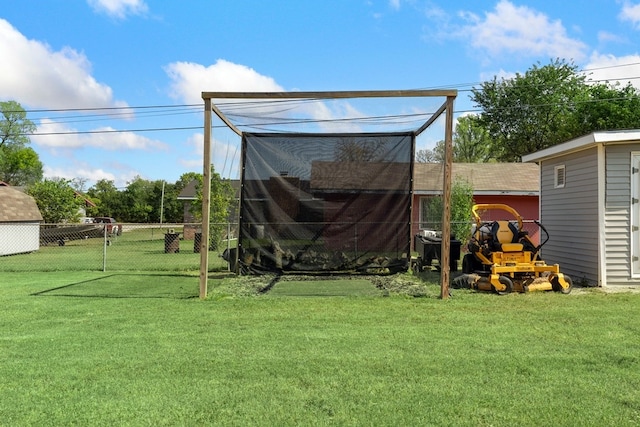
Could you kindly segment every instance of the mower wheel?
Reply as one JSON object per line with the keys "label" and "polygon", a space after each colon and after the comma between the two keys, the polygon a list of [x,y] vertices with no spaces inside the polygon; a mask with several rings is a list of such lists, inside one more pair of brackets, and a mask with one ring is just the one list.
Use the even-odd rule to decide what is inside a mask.
{"label": "mower wheel", "polygon": [[511,293],[513,290],[513,283],[511,279],[509,277],[505,276],[499,276],[499,282],[504,285],[506,289],[501,291],[496,290],[497,294],[500,295],[505,295]]}
{"label": "mower wheel", "polygon": [[472,254],[465,254],[462,261],[462,272],[465,274],[469,274],[473,273],[474,269],[474,255]]}
{"label": "mower wheel", "polygon": [[564,278],[567,283],[568,283],[568,287],[567,288],[563,288],[561,284],[559,283],[558,276],[554,276],[551,281],[553,291],[560,292],[564,294],[568,294],[571,292],[572,288],[572,280],[569,276],[565,275],[564,274]]}

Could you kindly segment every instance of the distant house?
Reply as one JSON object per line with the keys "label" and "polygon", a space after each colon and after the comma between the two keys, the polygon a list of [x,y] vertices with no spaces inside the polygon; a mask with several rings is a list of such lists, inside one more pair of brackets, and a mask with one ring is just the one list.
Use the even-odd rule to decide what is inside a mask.
{"label": "distant house", "polygon": [[87,214],[86,211],[87,208],[96,208],[97,206],[95,203],[86,196],[78,191],[74,191],[74,198],[83,200],[82,201],[82,205],[79,209],[79,213],[81,217],[86,217]]}
{"label": "distant house", "polygon": [[195,216],[191,211],[191,206],[193,201],[197,200],[197,180],[192,180],[185,186],[179,194],[177,198],[178,200],[183,202],[183,223],[192,223],[196,222]]}
{"label": "distant house", "polygon": [[[452,163],[452,181],[459,179],[465,180],[472,186],[474,203],[478,204],[491,203],[499,203],[506,204],[512,207],[526,220],[537,220],[539,216],[539,166],[532,163]],[[428,205],[434,196],[441,195],[443,187],[443,164],[437,163],[415,163],[414,168],[414,188],[412,230],[413,235],[417,234],[420,230],[433,228],[434,224],[433,219],[428,217]],[[538,232],[537,227],[529,230],[533,237]],[[482,218],[489,220],[493,218]]]}
{"label": "distant house", "polygon": [[39,249],[39,245],[40,223],[44,220],[34,199],[30,196],[18,190],[8,186],[0,186],[0,256],[31,252]]}
{"label": "distant house", "polygon": [[[329,247],[365,250],[382,250],[393,251],[401,247],[403,238],[409,239],[411,189],[410,164],[401,162],[340,162],[312,161],[309,190],[315,200],[322,200],[322,222],[327,223],[325,239]],[[343,224],[357,224],[354,229]]]}
{"label": "distant house", "polygon": [[[194,234],[199,228],[198,220],[191,210],[193,202],[197,200],[198,196],[197,180],[192,180],[186,185],[178,195],[177,200],[181,201],[183,205],[183,223],[187,224],[184,229],[184,238],[188,240],[194,238]],[[231,208],[231,213],[229,221],[233,223],[237,222],[237,217],[236,203]],[[236,197],[238,197],[239,191],[239,180],[230,180],[230,184],[236,193]]]}
{"label": "distant house", "polygon": [[560,264],[561,270],[572,277],[574,281],[584,281],[592,285],[601,286],[640,285],[640,130],[596,132],[562,143],[523,157],[523,162],[537,162],[540,166],[540,204],[541,220],[550,232],[551,240],[542,250],[545,261]]}

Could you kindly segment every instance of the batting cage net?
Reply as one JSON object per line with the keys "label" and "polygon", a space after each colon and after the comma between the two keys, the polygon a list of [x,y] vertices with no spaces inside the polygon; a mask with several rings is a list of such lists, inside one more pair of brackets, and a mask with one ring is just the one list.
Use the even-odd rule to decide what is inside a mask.
{"label": "batting cage net", "polygon": [[393,272],[407,270],[410,255],[412,174],[415,140],[414,133],[307,134],[279,133],[244,133],[242,137],[242,167],[240,205],[240,226],[238,246],[238,269],[242,273],[279,272]]}

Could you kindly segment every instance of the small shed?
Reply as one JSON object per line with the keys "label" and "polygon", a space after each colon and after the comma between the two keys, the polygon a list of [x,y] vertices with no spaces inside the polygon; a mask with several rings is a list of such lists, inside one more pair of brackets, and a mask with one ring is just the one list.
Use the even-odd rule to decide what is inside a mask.
{"label": "small shed", "polygon": [[540,166],[540,219],[550,233],[550,241],[542,248],[542,255],[547,263],[560,263],[561,271],[571,276],[574,282],[581,282],[594,286],[640,286],[640,161],[640,130],[624,130],[620,131],[598,131],[522,157],[523,162],[537,162]]}
{"label": "small shed", "polygon": [[0,256],[31,252],[39,249],[40,222],[44,220],[35,201],[32,197],[20,191],[8,186],[0,186]]}

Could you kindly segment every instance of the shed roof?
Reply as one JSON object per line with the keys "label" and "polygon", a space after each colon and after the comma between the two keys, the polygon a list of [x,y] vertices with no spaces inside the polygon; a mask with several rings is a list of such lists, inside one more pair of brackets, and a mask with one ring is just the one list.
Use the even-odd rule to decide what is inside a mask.
{"label": "shed roof", "polygon": [[640,130],[635,129],[629,130],[622,130],[602,131],[594,132],[547,148],[521,157],[523,162],[537,162],[559,156],[583,150],[600,144],[604,145],[621,144],[640,141]]}
{"label": "shed roof", "polygon": [[42,221],[43,218],[34,199],[30,196],[20,191],[10,187],[4,186],[0,186],[0,222]]}
{"label": "shed roof", "polygon": [[[452,163],[452,180],[461,179],[468,181],[472,186],[475,194],[497,194],[530,195],[539,194],[539,165],[532,163]],[[414,191],[419,194],[436,194],[442,192],[443,186],[443,171],[444,165],[440,163],[415,163],[414,168]]]}

